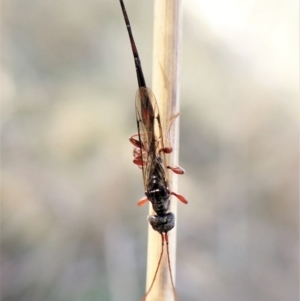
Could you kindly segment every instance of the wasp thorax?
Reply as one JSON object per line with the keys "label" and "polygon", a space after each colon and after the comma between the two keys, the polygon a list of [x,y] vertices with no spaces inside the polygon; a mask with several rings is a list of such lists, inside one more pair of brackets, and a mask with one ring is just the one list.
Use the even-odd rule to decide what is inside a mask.
{"label": "wasp thorax", "polygon": [[170,203],[170,195],[169,191],[167,187],[161,184],[154,179],[150,188],[145,193],[148,199],[152,204],[153,210],[160,216],[162,216],[166,214],[169,209]]}

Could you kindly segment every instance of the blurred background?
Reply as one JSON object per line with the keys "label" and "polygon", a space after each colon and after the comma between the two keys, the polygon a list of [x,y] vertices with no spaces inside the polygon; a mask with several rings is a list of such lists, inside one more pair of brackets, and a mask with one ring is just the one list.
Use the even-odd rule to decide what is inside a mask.
{"label": "blurred background", "polygon": [[[6,301],[117,301],[140,300],[145,288],[148,207],[136,207],[137,200],[143,195],[141,173],[132,163],[132,147],[127,138],[136,131],[134,101],[137,84],[132,55],[119,1],[103,0],[67,1],[3,0],[2,4],[1,111],[1,166],[1,300]],[[297,301],[299,296],[299,256],[298,163],[299,129],[298,52],[299,32],[298,1],[294,0],[228,0],[183,0],[183,15],[181,66],[180,165],[186,169],[186,175],[179,178],[179,191],[190,200],[187,206],[178,205],[177,287],[180,300],[199,301]],[[144,0],[125,0],[148,84],[151,85],[153,2]]]}

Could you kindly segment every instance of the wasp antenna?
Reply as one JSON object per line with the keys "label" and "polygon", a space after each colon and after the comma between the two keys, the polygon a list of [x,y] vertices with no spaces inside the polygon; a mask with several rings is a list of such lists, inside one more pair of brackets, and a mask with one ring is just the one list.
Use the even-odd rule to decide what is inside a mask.
{"label": "wasp antenna", "polygon": [[172,274],[170,261],[169,248],[168,234],[166,233],[165,232],[165,237],[167,253],[168,267],[171,281],[172,289],[174,297],[174,300],[176,301],[178,300],[177,295],[175,288],[175,287]]}
{"label": "wasp antenna", "polygon": [[[153,279],[149,288],[144,296],[141,300],[141,301],[145,301],[153,286],[159,269],[163,254],[164,248],[164,241],[165,239],[163,234],[161,234],[162,243],[160,256],[159,259],[155,273]],[[169,257],[168,255],[168,259],[169,261]],[[172,283],[173,285],[173,281],[172,279]],[[177,301],[176,298],[175,300]]]}

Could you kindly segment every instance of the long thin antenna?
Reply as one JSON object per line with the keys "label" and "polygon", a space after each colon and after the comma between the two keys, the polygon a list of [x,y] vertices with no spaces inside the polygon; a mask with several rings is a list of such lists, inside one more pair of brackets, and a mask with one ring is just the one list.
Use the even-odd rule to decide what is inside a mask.
{"label": "long thin antenna", "polygon": [[176,292],[174,283],[172,273],[170,260],[169,245],[168,235],[169,234],[165,233],[166,246],[167,250],[167,255],[168,265],[170,276],[172,287],[173,293],[175,300],[176,301],[177,301],[178,297],[177,299],[177,294]]}
{"label": "long thin antenna", "polygon": [[[141,301],[145,301],[149,293],[150,293],[153,286],[155,282],[158,271],[160,267],[161,261],[164,251],[164,236],[165,235],[161,234],[161,252],[159,258],[159,260],[157,264],[157,269],[156,267],[155,273],[150,286],[149,287],[146,293],[142,299]],[[173,279],[172,282],[173,284]]]}
{"label": "long thin antenna", "polygon": [[[179,111],[179,67],[181,32],[181,24],[182,4],[181,0],[155,0],[154,18],[153,65],[153,91],[159,105],[160,114],[163,130],[167,134],[169,124],[173,118]],[[167,233],[169,240],[169,252],[170,262],[168,265],[167,253],[164,254],[159,271],[152,289],[147,297],[147,301],[171,301],[176,300],[169,274],[169,268],[172,272],[172,280],[175,281],[176,243],[176,228]],[[156,272],[156,264],[159,260],[161,244],[161,236],[150,227],[148,231],[148,249],[147,272],[147,292]],[[166,156],[169,160],[168,165],[173,166],[178,165],[179,140],[179,118],[176,118],[170,130],[170,141],[173,147],[173,151],[170,155]],[[173,173],[169,171],[169,179],[170,191],[177,191],[177,176]],[[176,217],[176,225],[178,221],[177,212],[177,202],[172,196],[170,210]],[[150,205],[150,214],[154,213]]]}

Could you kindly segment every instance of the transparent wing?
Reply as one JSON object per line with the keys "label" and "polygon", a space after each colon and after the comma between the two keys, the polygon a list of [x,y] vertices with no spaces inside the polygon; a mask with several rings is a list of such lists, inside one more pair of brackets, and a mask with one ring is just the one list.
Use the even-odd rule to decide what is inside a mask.
{"label": "transparent wing", "polygon": [[137,91],[136,98],[136,113],[138,133],[140,144],[140,151],[143,161],[142,168],[144,187],[146,191],[149,182],[154,172],[163,181],[167,184],[167,180],[164,163],[165,162],[164,153],[159,155],[159,150],[164,147],[162,129],[157,102],[153,93],[149,88],[143,87]]}

